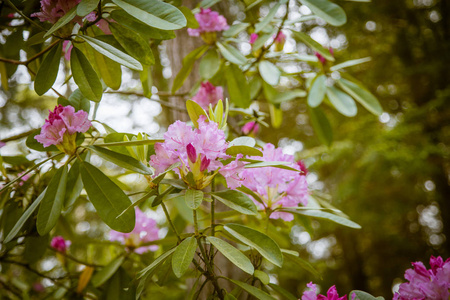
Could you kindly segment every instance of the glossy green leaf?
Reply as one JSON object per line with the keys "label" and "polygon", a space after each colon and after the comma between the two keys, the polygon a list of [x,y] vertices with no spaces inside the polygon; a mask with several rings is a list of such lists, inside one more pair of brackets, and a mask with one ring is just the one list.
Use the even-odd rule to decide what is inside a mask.
{"label": "glossy green leaf", "polygon": [[197,241],[195,237],[188,237],[179,244],[173,254],[172,259],[172,268],[175,275],[179,278],[187,271],[194,257],[197,246]]}
{"label": "glossy green leaf", "polygon": [[306,96],[307,94],[304,90],[298,89],[292,89],[279,94],[269,101],[274,104],[280,104],[284,102],[291,101],[298,98],[302,98]]}
{"label": "glossy green leaf", "polygon": [[298,300],[298,298],[293,295],[289,292],[283,288],[275,284],[269,283],[269,286],[277,293],[281,296],[282,296],[282,299],[291,300]]}
{"label": "glossy green leaf", "polygon": [[192,10],[185,6],[181,6],[177,8],[182,12],[185,17],[187,21],[187,23],[186,27],[189,28],[195,28],[193,29],[199,28],[199,24],[195,17],[194,12],[193,14]]}
{"label": "glossy green leaf", "polygon": [[275,27],[273,30],[268,33],[264,34],[262,34],[260,33],[257,39],[253,44],[251,49],[254,52],[262,48],[266,43],[269,39],[274,38],[272,37],[276,34],[277,30]]}
{"label": "glossy green leaf", "polygon": [[103,91],[102,85],[99,79],[97,74],[85,56],[80,50],[75,47],[74,46],[71,52],[71,57],[70,61],[73,78],[75,82],[78,86],[83,95],[90,100],[98,102],[101,100]]}
{"label": "glossy green leaf", "polygon": [[231,294],[227,293],[224,297],[224,300],[237,300],[237,298]]}
{"label": "glossy green leaf", "polygon": [[133,171],[139,173],[146,175],[153,175],[153,171],[148,167],[141,162],[134,158],[130,156],[126,155],[100,147],[94,145],[87,148],[94,150],[96,154],[105,159],[119,166]]}
{"label": "glossy green leaf", "polygon": [[293,33],[293,37],[298,40],[302,42],[307,46],[312,49],[316,51],[328,60],[331,61],[335,61],[334,57],[333,56],[328,49],[326,49],[316,41],[313,39],[308,35],[302,32],[292,31],[291,32]]}
{"label": "glossy green leaf", "polygon": [[67,165],[63,165],[65,166],[57,170],[57,171],[51,180],[48,186],[38,212],[36,225],[37,227],[38,233],[42,236],[50,232],[50,231],[56,224],[63,208],[66,190],[68,167]]}
{"label": "glossy green leaf", "polygon": [[121,66],[120,64],[97,51],[91,48],[86,51],[91,51],[92,58],[91,62],[96,64],[96,69],[106,85],[112,89],[116,90],[120,88],[121,84],[122,74]]}
{"label": "glossy green leaf", "polygon": [[67,24],[74,19],[77,14],[77,7],[75,6],[71,9],[58,20],[47,32],[44,36],[44,38],[46,38],[53,34],[55,32],[62,27]]}
{"label": "glossy green leaf", "polygon": [[357,290],[352,290],[349,294],[349,296],[353,297],[351,296],[355,295],[356,296],[355,300],[384,300],[384,298],[380,296],[379,297],[375,297],[368,293],[363,291]]}
{"label": "glossy green leaf", "polygon": [[183,28],[187,25],[187,21],[183,13],[174,6],[170,4],[160,1],[134,0],[111,0],[129,14],[146,24],[153,27],[165,30],[174,30]]}
{"label": "glossy green leaf", "polygon": [[308,261],[301,258],[295,255],[293,255],[289,253],[288,253],[283,256],[290,262],[293,263],[299,267],[307,271],[317,278],[322,279],[322,277],[321,275]]}
{"label": "glossy green leaf", "polygon": [[239,24],[234,24],[229,27],[226,31],[224,31],[222,35],[225,37],[233,37],[243,31],[251,25],[248,23],[237,23]]}
{"label": "glossy green leaf", "polygon": [[77,15],[83,17],[87,15],[97,8],[99,1],[100,0],[81,0],[77,7]]}
{"label": "glossy green leaf", "polygon": [[227,206],[231,208],[244,214],[251,215],[257,215],[257,208],[253,201],[245,194],[235,190],[223,190],[225,191],[212,192],[211,195],[218,200]]}
{"label": "glossy green leaf", "polygon": [[138,275],[137,279],[140,279],[151,274],[158,266],[162,263],[171,255],[175,252],[178,246],[167,251],[154,260],[151,264],[139,272]]}
{"label": "glossy green leaf", "polygon": [[236,224],[225,224],[224,229],[240,241],[245,244],[256,249],[263,257],[277,266],[281,267],[283,263],[283,257],[280,249],[278,245],[271,238],[264,234],[258,231],[248,227],[242,225]]}
{"label": "glossy green leaf", "polygon": [[238,65],[242,65],[246,63],[247,61],[246,57],[237,49],[229,44],[217,42],[216,44],[220,52],[225,59],[234,64]]}
{"label": "glossy green leaf", "polygon": [[357,108],[356,104],[352,98],[347,94],[343,92],[335,87],[327,87],[327,91],[326,93],[328,98],[335,108],[342,114],[348,117],[352,117],[356,115],[357,113]]}
{"label": "glossy green leaf", "polygon": [[128,146],[132,146],[149,145],[153,145],[156,143],[160,143],[164,142],[164,139],[151,139],[147,140],[141,140],[129,141],[117,142],[113,142],[100,144],[95,144],[95,146],[102,147],[109,147]]}
{"label": "glossy green leaf", "polygon": [[300,0],[300,2],[308,7],[314,14],[318,16],[324,20],[328,23],[334,26],[341,26],[347,22],[347,18],[344,10],[339,6],[334,3],[327,0]]}
{"label": "glossy green leaf", "polygon": [[208,45],[204,45],[200,47],[195,49],[188,54],[183,60],[183,65],[182,67],[175,78],[173,82],[172,90],[172,93],[176,92],[179,88],[181,88],[184,82],[192,70],[194,64],[197,59],[198,59],[208,50],[209,46]]}
{"label": "glossy green leaf", "polygon": [[361,64],[367,62],[371,61],[371,57],[365,57],[365,58],[350,60],[344,62],[333,66],[333,67],[330,68],[330,71],[336,71],[345,68]]}
{"label": "glossy green leaf", "polygon": [[271,123],[274,128],[278,128],[281,127],[283,120],[283,113],[280,107],[278,107],[275,105],[271,103],[269,105],[269,109],[270,113]]}
{"label": "glossy green leaf", "polygon": [[283,211],[314,217],[329,220],[331,221],[348,227],[357,229],[361,229],[360,225],[348,219],[328,212],[317,210],[301,210],[287,209],[283,209]]}
{"label": "glossy green leaf", "polygon": [[41,96],[51,88],[57,77],[59,69],[59,65],[61,57],[62,43],[58,43],[58,45],[54,46],[48,53],[40,66],[35,79],[34,88],[37,94]]}
{"label": "glossy green leaf", "polygon": [[231,146],[227,148],[226,153],[226,154],[230,155],[235,156],[238,154],[240,154],[252,156],[263,156],[263,153],[259,150],[255,148],[247,146]]}
{"label": "glossy green leaf", "polygon": [[276,13],[283,3],[287,1],[278,1],[269,11],[269,12],[260,22],[255,25],[255,33],[257,33],[261,31],[263,28],[264,30],[274,18]]}
{"label": "glossy green leaf", "polygon": [[90,110],[90,102],[82,93],[79,89],[75,89],[71,94],[68,99],[69,105],[73,106],[74,107],[76,111],[83,110],[87,112],[91,111]]}
{"label": "glossy green leaf", "polygon": [[264,272],[260,270],[255,270],[254,275],[254,276],[260,280],[262,284],[267,285],[270,283],[270,277]]}
{"label": "glossy green leaf", "polygon": [[152,51],[148,42],[138,34],[124,27],[117,23],[110,23],[109,27],[113,35],[123,48],[133,57],[145,65],[150,65],[155,63],[155,59],[153,55]]}
{"label": "glossy green leaf", "polygon": [[91,282],[92,283],[94,287],[98,287],[105,283],[108,279],[112,277],[122,264],[125,259],[125,257],[123,256],[119,256],[113,260],[99,271],[92,277]]}
{"label": "glossy green leaf", "polygon": [[83,184],[81,178],[80,171],[79,169],[81,164],[79,160],[76,160],[73,164],[68,173],[66,186],[66,190],[64,202],[64,207],[67,208],[71,206],[76,200],[79,196],[83,188]]}
{"label": "glossy green leaf", "polygon": [[232,140],[229,144],[229,146],[244,146],[253,147],[256,145],[256,141],[254,138],[250,137],[242,136],[243,137],[238,137]]}
{"label": "glossy green leaf", "polygon": [[281,74],[281,71],[274,64],[269,61],[265,60],[264,60],[260,62],[258,66],[259,72],[264,81],[273,86],[277,85],[279,82]]}
{"label": "glossy green leaf", "polygon": [[321,109],[318,107],[314,108],[310,108],[308,109],[311,122],[315,132],[322,144],[329,146],[330,146],[333,140],[333,136],[332,129],[331,125],[328,119]]}
{"label": "glossy green leaf", "polygon": [[261,290],[253,286],[243,282],[227,278],[227,280],[228,280],[241,288],[250,294],[256,297],[256,299],[263,300],[275,300],[277,299],[273,297]]}
{"label": "glossy green leaf", "polygon": [[133,70],[142,71],[143,69],[141,64],[136,59],[116,48],[111,45],[110,44],[99,39],[84,35],[77,35],[83,39],[92,47],[100,53],[117,62]]}
{"label": "glossy green leaf", "polygon": [[325,75],[318,75],[314,80],[312,84],[307,98],[307,102],[310,107],[316,107],[321,104],[325,96],[325,95],[327,88],[326,83],[326,79],[327,79]]}
{"label": "glossy green leaf", "polygon": [[218,251],[219,251],[229,260],[235,265],[245,272],[251,275],[255,272],[254,267],[251,262],[249,258],[240,251],[228,243],[219,238],[208,236],[207,239],[210,243],[216,247]]}
{"label": "glossy green leaf", "polygon": [[5,244],[11,241],[19,232],[25,223],[30,217],[36,209],[43,199],[45,194],[47,190],[47,187],[32,203],[25,211],[5,238],[2,243]]}
{"label": "glossy green leaf", "polygon": [[218,71],[220,67],[220,58],[216,50],[214,49],[210,49],[203,57],[200,62],[199,69],[200,75],[205,79],[211,79]]}
{"label": "glossy green leaf", "polygon": [[263,161],[244,159],[240,159],[244,161],[250,162],[250,164],[246,164],[244,168],[254,168],[269,167],[273,167],[290,170],[292,171],[299,172],[298,170],[293,168],[289,166],[290,163],[283,161]]}
{"label": "glossy green leaf", "polygon": [[375,96],[367,90],[363,88],[357,84],[348,80],[341,78],[337,82],[340,87],[362,105],[369,111],[377,116],[382,114],[383,110],[379,102]]}
{"label": "glossy green leaf", "polygon": [[256,193],[250,189],[242,185],[236,189],[238,190],[253,197],[255,200],[262,204],[264,203],[264,202],[260,196]]}
{"label": "glossy green leaf", "polygon": [[200,206],[203,200],[203,192],[199,190],[188,189],[187,191],[186,189],[185,199],[187,206],[192,209],[195,210]]}
{"label": "glossy green leaf", "polygon": [[96,209],[101,219],[110,227],[114,230],[122,232],[131,232],[135,226],[135,212],[131,210],[124,214],[120,214],[132,204],[130,200],[121,189],[110,179],[98,169],[89,163],[83,162],[80,167],[82,179],[85,189],[90,200]]}
{"label": "glossy green leaf", "polygon": [[247,80],[244,74],[238,66],[231,64],[226,68],[225,75],[227,86],[228,91],[231,100],[236,106],[246,108],[251,104],[249,89]]}
{"label": "glossy green leaf", "polygon": [[203,115],[207,117],[207,115],[205,111],[199,104],[194,101],[190,100],[187,100],[186,103],[186,108],[189,116],[195,127],[198,128],[198,118],[202,115]]}

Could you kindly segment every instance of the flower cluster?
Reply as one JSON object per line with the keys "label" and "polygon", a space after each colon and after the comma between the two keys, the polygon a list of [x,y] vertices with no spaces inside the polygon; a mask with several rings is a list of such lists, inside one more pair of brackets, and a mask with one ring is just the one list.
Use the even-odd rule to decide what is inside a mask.
{"label": "flower cluster", "polygon": [[[177,121],[168,127],[168,131],[164,134],[165,142],[155,144],[155,155],[152,155],[150,164],[155,168],[157,174],[164,172],[170,166],[180,161],[182,166],[175,170],[187,184],[196,189],[201,189],[207,186],[215,175],[219,172],[226,178],[228,187],[233,188],[240,186],[240,177],[238,174],[244,169],[244,164],[237,160],[225,166],[220,160],[231,158],[225,153],[228,145],[225,139],[225,135],[223,131],[219,129],[217,123],[207,121],[205,116],[200,116],[198,120],[198,128],[192,129],[192,127],[181,121]],[[192,173],[194,183],[188,178]],[[215,172],[211,175],[208,173]]]}
{"label": "flower cluster", "polygon": [[200,13],[195,14],[195,17],[199,24],[199,28],[196,29],[188,28],[188,34],[191,36],[201,36],[205,42],[210,44],[216,41],[216,32],[227,30],[229,27],[226,20],[224,16],[221,15],[217,12],[213,11],[210,9],[203,9],[202,7]]}
{"label": "flower cluster", "polygon": [[123,244],[127,247],[134,250],[135,253],[141,254],[150,251],[155,251],[158,249],[158,245],[142,246],[143,243],[154,241],[159,239],[159,228],[158,228],[155,220],[149,217],[138,208],[136,210],[136,224],[134,229],[129,233],[124,233],[112,230],[109,233],[111,241],[118,241]]}
{"label": "flower cluster", "polygon": [[406,270],[405,275],[405,279],[409,281],[400,285],[399,290],[394,296],[393,300],[422,299],[449,299],[450,293],[449,291],[450,287],[450,258],[445,261],[440,256],[438,257],[430,256],[430,270],[427,269],[422,262],[418,262],[412,263],[413,269]]}
{"label": "flower cluster", "polygon": [[[243,184],[261,197],[265,204],[255,201],[260,208],[272,211],[277,208],[283,207],[287,208],[292,207],[296,207],[300,204],[306,205],[308,201],[308,193],[306,176],[301,172],[273,167],[264,167],[260,168],[250,168],[243,170],[242,175],[245,179]],[[287,166],[295,169],[301,171],[299,166],[294,160],[292,155],[283,154],[282,150],[269,143],[264,146],[262,158],[257,156],[248,158],[257,160],[268,161],[273,161],[288,162]],[[286,221],[293,221],[293,214],[279,211],[275,211],[270,214],[270,218],[275,219],[281,218]]]}
{"label": "flower cluster", "polygon": [[335,286],[330,287],[328,291],[326,296],[321,294],[317,295],[317,289],[316,285],[311,282],[307,284],[307,287],[311,289],[312,290],[305,291],[302,296],[301,300],[346,300],[347,296],[345,295],[341,297],[339,297],[338,293]]}
{"label": "flower cluster", "polygon": [[218,103],[219,100],[223,100],[223,88],[219,86],[215,87],[217,86],[212,85],[209,81],[204,81],[206,82],[202,82],[200,87],[197,93],[192,99],[204,109],[208,109],[209,105],[210,104],[214,106]]}
{"label": "flower cluster", "polygon": [[50,111],[48,119],[45,122],[41,129],[41,133],[34,138],[45,147],[52,145],[56,145],[58,149],[68,154],[73,154],[76,148],[76,132],[84,133],[91,127],[91,123],[88,119],[88,113],[82,110],[75,112],[75,110],[71,105],[67,106],[57,105],[53,111]]}
{"label": "flower cluster", "polygon": [[71,244],[71,241],[66,240],[61,236],[55,236],[51,241],[51,247],[55,250],[62,253],[65,253],[67,249]]}

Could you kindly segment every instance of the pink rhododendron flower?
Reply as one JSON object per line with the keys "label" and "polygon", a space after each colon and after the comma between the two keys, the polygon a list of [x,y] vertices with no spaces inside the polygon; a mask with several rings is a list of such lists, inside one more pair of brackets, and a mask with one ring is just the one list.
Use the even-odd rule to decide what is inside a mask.
{"label": "pink rhododendron flower", "polygon": [[[302,173],[289,170],[272,167],[264,167],[262,168],[253,168],[245,169],[242,173],[242,177],[245,178],[243,184],[261,197],[265,203],[264,205],[255,200],[255,204],[262,209],[268,208],[272,210],[282,207],[287,208],[292,207],[296,207],[300,204],[306,205],[308,201],[308,193],[306,177]],[[281,148],[276,148],[269,143],[264,146],[262,159],[260,156],[248,157],[251,159],[266,161],[275,161],[288,162],[288,166],[300,171],[300,169],[293,156],[283,153]],[[276,211],[271,213],[270,218],[275,219],[280,218],[286,221],[293,221],[293,216],[291,213]]]}
{"label": "pink rhododendron flower", "polygon": [[247,135],[251,134],[256,135],[259,130],[259,124],[254,121],[250,121],[252,122],[247,122],[241,129],[241,130],[243,134]]}
{"label": "pink rhododendron flower", "polygon": [[71,106],[65,106],[59,105],[55,107],[54,111],[50,111],[49,116],[42,127],[40,134],[34,137],[37,141],[47,147],[51,145],[55,145],[62,151],[70,154],[70,152],[74,150],[75,144],[76,132],[84,133],[91,127],[91,123],[88,119],[88,113],[82,110],[75,112],[75,109]]}
{"label": "pink rhododendron flower", "polygon": [[253,32],[250,36],[250,38],[249,43],[253,45],[258,38],[258,34],[254,33]]}
{"label": "pink rhododendron flower", "polygon": [[[181,121],[177,121],[169,126],[168,130],[164,135],[165,140],[164,143],[155,143],[155,155],[152,155],[150,164],[155,168],[156,174],[162,173],[170,166],[177,162],[181,162],[183,164],[174,171],[184,179],[188,185],[191,183],[185,179],[188,172],[192,172],[197,184],[194,188],[200,189],[209,184],[216,173],[219,172],[227,179],[227,184],[232,188],[239,186],[241,180],[239,174],[243,167],[241,162],[236,161],[224,166],[220,160],[230,158],[225,152],[228,147],[224,132],[218,128],[218,124],[214,122],[207,122],[205,116],[201,116],[198,120],[198,128],[192,129],[192,127]],[[209,175],[210,172],[215,174]]]}
{"label": "pink rhododendron flower", "polygon": [[301,300],[346,300],[347,296],[345,295],[341,297],[339,297],[338,293],[335,286],[330,287],[328,291],[326,296],[321,294],[317,295],[317,289],[316,285],[311,282],[307,284],[307,287],[311,289],[312,290],[305,291],[302,296]]}
{"label": "pink rhododendron flower", "polygon": [[136,224],[134,229],[129,233],[124,233],[112,230],[110,231],[109,235],[111,241],[117,241],[134,250],[135,253],[141,254],[150,251],[155,251],[158,249],[158,245],[140,246],[144,243],[154,241],[159,239],[159,228],[158,228],[155,220],[149,217],[145,214],[138,208],[136,210]]}
{"label": "pink rhododendron flower", "polygon": [[300,161],[297,161],[297,165],[299,166],[300,170],[301,171],[303,175],[307,175],[308,174],[308,170],[306,166],[302,160],[298,160]]}
{"label": "pink rhododendron flower", "polygon": [[199,28],[196,29],[188,28],[188,34],[191,36],[198,36],[203,33],[210,32],[215,32],[227,30],[229,27],[226,20],[224,16],[221,15],[217,12],[213,11],[210,9],[204,9],[202,7],[200,13],[195,14],[195,17],[199,24]]}
{"label": "pink rhododendron flower", "polygon": [[210,83],[211,82],[205,81],[207,82],[202,82],[200,87],[197,93],[192,99],[193,100],[203,108],[208,109],[210,103],[213,107],[214,106],[218,103],[218,101],[223,99],[223,88],[219,86],[215,86]]}
{"label": "pink rhododendron flower", "polygon": [[47,21],[53,24],[55,23],[62,17],[66,14],[82,0],[41,0],[41,12],[31,14],[31,17],[38,17],[41,22]]}
{"label": "pink rhododendron flower", "polygon": [[431,256],[430,263],[431,268],[428,270],[422,262],[418,262],[412,263],[413,269],[406,270],[405,275],[405,279],[409,281],[400,285],[398,293],[394,294],[394,299],[404,300],[415,299],[449,299],[450,293],[449,291],[450,287],[450,259],[448,259],[444,262],[442,258]]}
{"label": "pink rhododendron flower", "polygon": [[67,249],[71,244],[71,241],[66,240],[61,236],[54,236],[50,244],[52,248],[59,252],[65,253]]}

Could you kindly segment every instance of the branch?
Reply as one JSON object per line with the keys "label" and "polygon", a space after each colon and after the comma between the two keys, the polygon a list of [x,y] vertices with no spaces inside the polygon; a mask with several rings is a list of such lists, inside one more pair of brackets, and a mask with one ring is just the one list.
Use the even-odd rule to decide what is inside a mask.
{"label": "branch", "polygon": [[59,39],[55,41],[46,48],[40,52],[36,54],[27,60],[25,61],[15,60],[11,59],[3,58],[0,57],[0,61],[3,62],[4,62],[17,65],[23,65],[28,66],[28,64],[35,60],[50,50],[61,41]]}
{"label": "branch", "polygon": [[37,129],[31,129],[31,130],[15,135],[1,140],[1,142],[7,142],[17,140],[26,137],[32,133],[32,132],[36,130]]}

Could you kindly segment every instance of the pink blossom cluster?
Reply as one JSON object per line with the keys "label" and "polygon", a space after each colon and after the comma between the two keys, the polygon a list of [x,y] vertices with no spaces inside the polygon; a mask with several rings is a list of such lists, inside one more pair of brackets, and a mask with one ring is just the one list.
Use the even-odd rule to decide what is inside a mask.
{"label": "pink blossom cluster", "polygon": [[41,0],[41,11],[36,13],[31,14],[31,17],[38,17],[41,22],[47,21],[53,24],[55,23],[62,17],[66,14],[74,7],[82,1],[80,0]]}
{"label": "pink blossom cluster", "polygon": [[205,116],[200,116],[198,120],[198,128],[194,129],[183,121],[177,121],[168,127],[168,131],[164,134],[165,142],[155,144],[155,150],[156,154],[151,156],[151,160],[150,164],[155,168],[157,174],[164,172],[170,166],[177,162],[181,162],[183,166],[175,170],[179,175],[183,175],[183,169],[187,169],[192,172],[195,166],[199,167],[199,172],[213,172],[217,171],[223,175],[227,180],[227,184],[229,188],[235,188],[241,185],[239,173],[243,170],[244,164],[237,160],[225,166],[220,160],[231,158],[225,153],[228,146],[226,141],[224,132],[218,128],[218,124],[214,122],[208,122]]}
{"label": "pink blossom cluster", "polygon": [[77,132],[84,133],[91,127],[91,123],[88,119],[88,113],[82,110],[75,112],[75,109],[69,105],[67,106],[57,105],[53,111],[49,111],[49,116],[42,127],[40,135],[35,136],[35,139],[46,147],[53,145],[59,145],[63,143],[64,137],[68,135],[71,136]]}
{"label": "pink blossom cluster", "polygon": [[406,270],[405,275],[405,279],[409,281],[400,285],[398,292],[394,294],[394,300],[425,299],[449,299],[450,293],[449,291],[450,287],[450,258],[445,261],[440,257],[430,256],[430,270],[427,269],[422,262],[418,262],[412,263],[413,267],[414,268]]}
{"label": "pink blossom cluster", "polygon": [[61,236],[56,236],[51,240],[51,244],[50,244],[53,249],[59,252],[64,253],[66,252],[68,247],[71,245],[71,241],[67,240],[66,240]]}
{"label": "pink blossom cluster", "polygon": [[141,254],[150,251],[155,251],[158,249],[158,245],[140,246],[144,243],[154,241],[159,239],[159,229],[155,220],[149,217],[138,208],[136,210],[136,224],[134,229],[129,233],[124,233],[113,230],[109,231],[110,240],[119,242],[130,248],[134,249],[134,252]]}
{"label": "pink blossom cluster", "polygon": [[210,9],[204,9],[202,7],[200,13],[195,14],[195,17],[199,24],[199,28],[196,29],[188,28],[188,34],[191,36],[198,36],[203,33],[208,32],[215,32],[227,30],[229,27],[226,20],[224,16],[221,15],[217,12],[213,11]]}
{"label": "pink blossom cluster", "polygon": [[204,81],[206,82],[202,82],[200,87],[197,93],[192,99],[204,109],[208,109],[210,103],[213,107],[217,104],[219,100],[223,100],[223,88],[220,86],[215,87],[217,86],[212,85],[209,81]]}
{"label": "pink blossom cluster", "polygon": [[326,296],[321,294],[317,295],[317,286],[311,282],[307,284],[307,287],[311,289],[312,290],[305,291],[302,296],[301,300],[345,300],[347,299],[347,295],[340,297],[339,296],[335,286],[330,287],[328,291]]}
{"label": "pink blossom cluster", "polygon": [[[245,178],[243,184],[256,193],[265,201],[264,205],[256,201],[254,202],[262,209],[268,208],[272,210],[282,207],[285,208],[296,207],[300,204],[306,205],[308,201],[308,192],[306,176],[301,172],[273,167],[264,167],[260,168],[246,168],[241,175]],[[293,155],[283,154],[282,148],[277,148],[268,142],[263,149],[263,157],[256,156],[248,158],[252,159],[266,161],[273,161],[288,162],[287,166],[295,169],[301,171],[300,167],[294,160]],[[286,221],[292,221],[294,217],[291,213],[278,211],[271,212],[270,218],[275,219],[281,218]]]}

